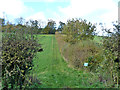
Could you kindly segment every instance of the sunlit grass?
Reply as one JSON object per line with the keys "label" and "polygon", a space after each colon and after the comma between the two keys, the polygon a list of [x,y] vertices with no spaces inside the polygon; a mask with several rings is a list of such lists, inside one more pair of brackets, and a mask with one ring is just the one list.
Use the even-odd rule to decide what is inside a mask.
{"label": "sunlit grass", "polygon": [[98,36],[95,36],[94,39],[95,42],[102,44],[102,37]]}
{"label": "sunlit grass", "polygon": [[[37,54],[37,58],[34,58],[33,61],[34,66],[32,72],[31,70],[31,74],[32,74],[38,78],[41,82],[42,84],[37,86],[37,87],[48,88],[67,88],[65,87],[74,88],[80,88],[97,87],[103,87],[103,85],[98,81],[95,82],[97,83],[92,83],[92,86],[90,82],[91,81],[89,81],[91,77],[93,78],[89,72],[87,73],[86,73],[83,71],[77,70],[73,68],[68,67],[68,64],[64,61],[62,56],[61,55],[59,51],[58,45],[54,35],[38,35],[39,43],[42,44],[43,52],[38,52]],[[96,78],[99,76],[95,76]]]}

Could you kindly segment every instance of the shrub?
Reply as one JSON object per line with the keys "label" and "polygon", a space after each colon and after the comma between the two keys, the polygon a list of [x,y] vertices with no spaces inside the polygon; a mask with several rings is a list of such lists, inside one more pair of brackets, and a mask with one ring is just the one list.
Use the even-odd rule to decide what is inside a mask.
{"label": "shrub", "polygon": [[[97,67],[96,66],[96,71],[100,74],[102,78],[105,78],[106,82],[109,87],[119,87],[120,83],[120,58],[119,54],[120,56],[120,52],[119,49],[120,51],[119,45],[120,47],[120,41],[119,43],[120,39],[119,26],[119,25],[114,24],[115,27],[113,29],[114,32],[111,32],[110,29],[104,29],[103,27],[103,29],[107,34],[107,36],[103,36],[103,54],[102,52],[103,60],[100,62],[99,63]],[[109,75],[111,77],[107,78],[105,77],[105,75]]]}
{"label": "shrub", "polygon": [[88,61],[88,57],[95,56],[97,53],[98,55],[99,49],[94,42],[87,40],[85,41],[83,41],[70,46],[68,49],[67,47],[67,49],[70,54],[67,56],[70,56],[69,60],[71,60],[71,63],[76,67],[82,69],[84,69],[84,66],[83,66],[85,62],[92,63],[94,63],[92,61]]}
{"label": "shrub", "polygon": [[[25,35],[24,29],[23,31],[18,30],[18,33],[17,31],[14,33],[4,33],[2,40],[2,58],[1,56],[2,60],[2,76],[3,88],[15,88],[17,85],[17,88],[22,88],[25,80],[25,76],[29,71],[30,70],[31,70],[33,65],[32,62],[33,62],[32,60],[35,55],[35,54],[41,46],[41,45],[37,43],[37,39],[31,35]],[[27,36],[32,36],[30,37],[25,37]]]}

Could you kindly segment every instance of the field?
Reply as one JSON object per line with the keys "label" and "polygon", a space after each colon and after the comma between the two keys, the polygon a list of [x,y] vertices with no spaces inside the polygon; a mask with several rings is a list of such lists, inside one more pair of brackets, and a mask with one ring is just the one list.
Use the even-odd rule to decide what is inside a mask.
{"label": "field", "polygon": [[94,41],[98,43],[102,43],[102,37],[98,36],[95,36]]}
{"label": "field", "polygon": [[105,86],[103,84],[99,82],[98,77],[99,76],[89,73],[91,72],[86,72],[78,70],[68,67],[68,65],[64,60],[60,53],[57,42],[55,38],[55,35],[38,35],[40,45],[41,44],[42,44],[43,52],[38,52],[36,55],[37,57],[33,59],[33,62],[34,66],[31,72],[31,75],[35,77],[39,80],[41,84],[35,86],[35,84],[32,86],[30,87],[48,88],[95,88],[93,87],[101,88]]}

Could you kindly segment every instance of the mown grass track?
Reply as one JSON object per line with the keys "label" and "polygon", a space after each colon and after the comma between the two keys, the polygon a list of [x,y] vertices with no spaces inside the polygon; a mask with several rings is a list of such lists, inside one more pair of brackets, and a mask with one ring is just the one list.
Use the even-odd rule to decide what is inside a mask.
{"label": "mown grass track", "polygon": [[92,78],[91,77],[90,73],[84,73],[86,72],[76,70],[72,68],[68,67],[67,63],[64,61],[59,51],[58,45],[56,39],[55,40],[55,35],[40,35],[38,37],[39,39],[39,43],[42,44],[42,48],[45,50],[42,52],[38,52],[37,55],[38,58],[34,58],[33,61],[34,66],[31,72],[31,74],[32,74],[38,78],[41,82],[42,84],[37,87],[42,88],[63,88],[67,87],[72,88],[90,88],[99,87],[103,87],[103,86],[99,81],[95,81],[97,82],[91,85],[88,78]]}

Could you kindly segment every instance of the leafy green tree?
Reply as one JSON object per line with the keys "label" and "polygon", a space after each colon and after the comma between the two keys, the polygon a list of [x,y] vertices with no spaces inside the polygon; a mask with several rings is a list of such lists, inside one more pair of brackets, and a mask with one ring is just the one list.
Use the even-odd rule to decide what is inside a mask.
{"label": "leafy green tree", "polygon": [[44,28],[43,33],[45,34],[49,34],[50,30],[50,26],[49,28],[48,25]]}
{"label": "leafy green tree", "polygon": [[30,20],[31,24],[31,28],[32,27],[38,28],[38,21],[36,20]]}
{"label": "leafy green tree", "polygon": [[66,40],[68,42],[74,43],[80,40],[91,39],[95,38],[94,37],[95,32],[96,28],[94,24],[93,26],[90,22],[88,23],[85,21],[87,20],[77,19],[71,19],[73,20],[68,20],[66,26],[65,24],[62,32],[67,35]]}
{"label": "leafy green tree", "polygon": [[55,21],[51,20],[48,20],[48,26],[50,29],[49,34],[55,34],[55,29],[56,31],[55,27],[56,29],[55,25],[56,25]]}
{"label": "leafy green tree", "polygon": [[59,24],[57,31],[58,29],[58,31],[62,31],[65,24],[66,23],[64,23],[60,21]]}
{"label": "leafy green tree", "polygon": [[36,34],[38,31],[38,26],[39,22],[36,20],[30,20],[31,27],[32,31],[32,33]]}
{"label": "leafy green tree", "polygon": [[51,20],[48,20],[47,26],[45,27],[43,32],[47,34],[55,34],[56,29],[55,25],[56,25],[55,21]]}

